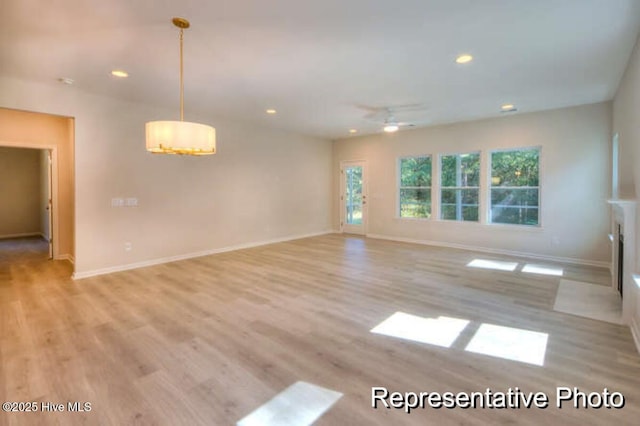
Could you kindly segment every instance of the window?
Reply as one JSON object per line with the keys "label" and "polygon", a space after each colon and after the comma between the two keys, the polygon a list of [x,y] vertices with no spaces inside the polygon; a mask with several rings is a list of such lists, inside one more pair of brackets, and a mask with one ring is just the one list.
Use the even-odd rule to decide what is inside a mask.
{"label": "window", "polygon": [[420,157],[409,157],[400,159],[399,209],[400,217],[405,218],[429,218],[431,215],[431,179],[432,167],[431,156],[422,156]]}
{"label": "window", "polygon": [[478,221],[479,203],[480,153],[466,153],[468,154],[450,155],[443,155],[440,157],[441,165],[440,171],[441,181],[441,219],[447,220],[468,221]]}
{"label": "window", "polygon": [[540,150],[536,148],[504,151],[494,151],[491,155],[491,198],[490,223],[496,223],[539,226],[539,156]]}

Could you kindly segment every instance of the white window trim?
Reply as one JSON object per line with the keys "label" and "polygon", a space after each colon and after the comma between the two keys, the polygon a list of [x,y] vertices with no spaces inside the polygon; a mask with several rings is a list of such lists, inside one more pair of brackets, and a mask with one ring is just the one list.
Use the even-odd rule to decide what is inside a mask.
{"label": "white window trim", "polygon": [[[404,155],[396,157],[396,193],[394,211],[394,219],[404,221],[428,221],[474,227],[484,227],[488,226],[497,230],[525,232],[542,232],[544,228],[543,199],[544,193],[543,189],[544,171],[544,153],[541,145],[536,146],[508,147],[460,152],[448,152],[432,154],[426,154]],[[539,187],[512,187],[518,189],[538,189],[538,225],[529,225],[498,223],[490,222],[491,196],[492,187],[491,182],[491,160],[493,152],[524,151],[533,149],[538,150]],[[448,189],[478,189],[479,212],[478,221],[469,221],[445,219],[441,219],[441,157],[449,155],[461,155],[464,154],[480,154],[480,179],[478,187],[444,187]],[[400,217],[400,196],[401,160],[409,158],[419,158],[421,157],[430,157],[432,162],[431,191],[431,217],[424,218]],[[507,189],[511,187],[503,187]]]}

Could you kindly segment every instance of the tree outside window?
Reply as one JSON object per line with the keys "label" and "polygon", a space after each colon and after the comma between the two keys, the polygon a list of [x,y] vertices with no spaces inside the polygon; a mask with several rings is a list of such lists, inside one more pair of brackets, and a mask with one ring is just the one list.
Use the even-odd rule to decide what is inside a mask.
{"label": "tree outside window", "polygon": [[540,150],[536,148],[502,151],[494,151],[491,155],[491,207],[489,219],[491,223],[498,223],[535,226],[539,225],[539,160]]}
{"label": "tree outside window", "polygon": [[480,153],[464,153],[466,154],[444,155],[440,156],[441,166],[440,170],[441,182],[441,219],[447,220],[468,221],[478,221],[479,213],[479,191],[480,169]]}
{"label": "tree outside window", "polygon": [[399,211],[400,217],[405,218],[430,218],[431,214],[431,179],[432,165],[431,156],[421,156],[419,157],[409,157],[400,159]]}

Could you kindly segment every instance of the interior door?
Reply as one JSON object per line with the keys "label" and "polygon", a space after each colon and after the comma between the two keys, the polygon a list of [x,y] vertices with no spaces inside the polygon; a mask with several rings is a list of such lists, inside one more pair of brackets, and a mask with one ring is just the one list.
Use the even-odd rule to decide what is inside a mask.
{"label": "interior door", "polygon": [[366,167],[362,160],[357,162],[345,162],[341,163],[341,231],[347,233],[359,234],[363,235],[366,234],[367,215]]}

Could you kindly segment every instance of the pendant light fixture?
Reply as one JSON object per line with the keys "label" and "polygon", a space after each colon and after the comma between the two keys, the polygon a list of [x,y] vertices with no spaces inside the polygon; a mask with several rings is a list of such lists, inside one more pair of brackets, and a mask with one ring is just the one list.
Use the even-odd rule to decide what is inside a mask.
{"label": "pendant light fixture", "polygon": [[183,71],[183,36],[184,30],[190,27],[189,21],[183,18],[175,17],[172,21],[174,25],[180,29],[180,121],[155,121],[147,122],[145,127],[146,133],[146,150],[153,153],[189,155],[198,156],[216,154],[216,129],[208,125],[184,121],[184,94]]}

